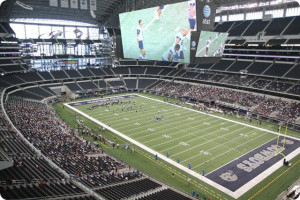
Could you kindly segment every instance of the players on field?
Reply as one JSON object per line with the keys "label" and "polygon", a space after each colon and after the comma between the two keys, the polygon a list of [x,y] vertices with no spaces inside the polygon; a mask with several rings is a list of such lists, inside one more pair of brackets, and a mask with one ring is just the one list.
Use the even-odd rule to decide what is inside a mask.
{"label": "players on field", "polygon": [[208,57],[209,48],[212,42],[212,37],[209,37],[209,38],[206,43],[206,46],[205,57]]}
{"label": "players on field", "polygon": [[144,30],[142,26],[143,26],[143,21],[141,20],[139,20],[138,23],[139,24],[137,28],[137,40],[139,47],[140,52],[139,56],[141,59],[145,59],[146,53],[146,52],[143,45],[144,37]]}
{"label": "players on field", "polygon": [[226,44],[222,43],[217,51],[215,52],[213,56],[216,57],[220,57],[223,51],[224,51],[225,45]]}
{"label": "players on field", "polygon": [[160,121],[164,120],[164,116],[159,117],[155,116],[154,119],[156,121]]}
{"label": "players on field", "polygon": [[156,20],[158,20],[159,22],[161,14],[164,8],[164,5],[162,5],[158,7],[156,13]]}
{"label": "players on field", "polygon": [[174,61],[178,61],[179,56],[180,56],[179,52],[180,46],[181,45],[177,44],[173,47],[173,46],[168,49],[163,55],[162,57],[162,61],[170,61],[170,62]]}
{"label": "players on field", "polygon": [[188,1],[188,5],[189,11],[188,16],[190,27],[190,31],[197,31],[196,22],[196,5],[195,0],[190,0]]}
{"label": "players on field", "polygon": [[188,29],[184,29],[180,32],[176,34],[178,35],[175,36],[174,47],[177,43],[178,44],[180,45],[179,54],[179,59],[182,59],[183,62],[184,58],[184,52],[183,52],[185,49],[184,44],[186,37],[189,32]]}

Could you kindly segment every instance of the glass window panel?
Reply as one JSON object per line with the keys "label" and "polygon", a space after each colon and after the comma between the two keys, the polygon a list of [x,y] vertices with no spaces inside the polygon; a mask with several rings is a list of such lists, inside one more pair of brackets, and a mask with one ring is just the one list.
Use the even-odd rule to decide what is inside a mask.
{"label": "glass window panel", "polygon": [[68,39],[76,39],[76,36],[74,32],[76,28],[77,27],[65,27],[65,38]]}
{"label": "glass window panel", "polygon": [[25,39],[25,29],[24,24],[16,24],[12,23],[10,24],[12,28],[16,34],[16,37],[21,39]]}
{"label": "glass window panel", "polygon": [[263,13],[264,12],[253,12],[251,13],[247,13],[246,16],[246,20],[247,20],[262,19]]}
{"label": "glass window panel", "polygon": [[99,29],[97,28],[89,28],[89,35],[90,39],[95,39],[95,40],[99,39],[100,35],[99,37]]}
{"label": "glass window panel", "polygon": [[87,39],[88,37],[88,28],[80,27],[81,28],[77,28],[81,31],[82,31],[83,34],[82,35],[81,39]]}
{"label": "glass window panel", "polygon": [[51,29],[52,29],[52,33],[55,38],[60,38],[60,39],[64,38],[63,29],[63,27],[61,26],[52,26]]}
{"label": "glass window panel", "polygon": [[40,38],[44,39],[48,39],[52,36],[48,35],[51,33],[51,26],[41,25],[40,27],[39,25]]}
{"label": "glass window panel", "polygon": [[278,18],[283,17],[284,11],[283,9],[278,9],[276,10],[270,10],[265,12],[266,15],[272,14],[273,16],[273,18]]}
{"label": "glass window panel", "polygon": [[293,16],[299,16],[300,14],[300,7],[295,7],[297,8],[288,8],[286,12],[286,16],[288,17]]}
{"label": "glass window panel", "polygon": [[26,33],[26,35],[27,39],[32,38],[32,39],[37,38],[38,38],[39,34],[39,32],[38,25],[25,25]]}
{"label": "glass window panel", "polygon": [[222,15],[222,20],[223,22],[227,21],[227,15],[223,16]]}
{"label": "glass window panel", "polygon": [[237,14],[233,15],[229,15],[229,21],[237,21],[244,20],[244,14]]}

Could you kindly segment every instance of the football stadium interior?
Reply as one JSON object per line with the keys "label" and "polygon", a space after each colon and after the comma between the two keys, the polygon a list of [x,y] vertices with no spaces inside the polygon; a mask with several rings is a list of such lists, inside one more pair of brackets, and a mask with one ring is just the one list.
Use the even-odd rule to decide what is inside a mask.
{"label": "football stadium interior", "polygon": [[105,200],[293,200],[300,198],[300,0],[0,0],[0,195],[0,199]]}

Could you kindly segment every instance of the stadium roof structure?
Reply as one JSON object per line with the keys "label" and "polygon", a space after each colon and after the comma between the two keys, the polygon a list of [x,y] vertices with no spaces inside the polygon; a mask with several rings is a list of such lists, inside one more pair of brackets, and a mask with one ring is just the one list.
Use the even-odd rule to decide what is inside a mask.
{"label": "stadium roof structure", "polygon": [[[104,25],[108,27],[113,27],[115,28],[119,26],[118,14],[124,12],[142,9],[146,8],[153,7],[163,4],[168,4],[182,2],[187,0],[140,0],[136,1],[124,0],[96,0],[97,4],[97,8],[92,15],[89,9],[85,10],[80,9],[62,8],[60,5],[60,0],[57,7],[50,6],[49,0],[7,0],[12,6],[10,17],[14,19],[19,18],[31,18],[50,19],[54,19],[74,21],[82,22],[100,25],[98,26]],[[210,0],[216,3],[218,7],[227,7],[234,6],[257,3],[271,3],[268,5],[270,8],[270,5],[279,7],[283,4],[289,3],[289,5],[296,6],[298,0],[228,0]],[[235,9],[228,9],[223,12],[230,12],[232,13],[241,11],[238,6],[235,12]],[[19,3],[23,4],[27,6],[32,7],[32,10],[23,7],[19,5]],[[256,6],[248,8],[255,10],[259,8]]]}
{"label": "stadium roof structure", "polygon": [[[80,9],[80,5],[78,5],[78,9],[74,9],[70,8],[70,2],[68,8],[62,8],[60,5],[60,1],[58,1],[58,7],[50,6],[49,0],[19,0],[21,1],[13,0],[8,0],[13,6],[10,16],[10,18],[31,18],[48,19],[52,19],[74,21],[83,22],[93,24],[97,24],[102,23],[109,14],[114,12],[115,10],[121,2],[121,0],[97,0],[96,9],[94,17],[90,10],[88,4],[88,9],[84,10]],[[18,1],[25,5],[32,7],[32,10],[23,7],[18,5]],[[88,2],[89,5],[89,1]]]}

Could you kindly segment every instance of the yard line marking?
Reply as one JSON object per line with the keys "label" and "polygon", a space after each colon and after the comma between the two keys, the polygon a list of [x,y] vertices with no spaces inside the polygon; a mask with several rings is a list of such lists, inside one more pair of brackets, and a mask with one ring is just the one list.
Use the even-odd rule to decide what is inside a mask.
{"label": "yard line marking", "polygon": [[[266,132],[271,133],[277,136],[278,136],[278,134],[277,132],[262,128],[251,125],[236,121],[221,117],[211,114],[206,113],[189,108],[183,107],[176,105],[171,104],[171,105],[184,109],[199,113],[200,113],[204,115],[211,116],[211,117],[221,119],[225,121],[229,121],[233,123],[243,125],[249,127]],[[170,103],[166,102],[156,99],[153,99],[151,100],[156,101],[163,103],[168,104]],[[300,141],[300,139],[292,136],[285,136],[291,138],[292,138],[296,140]],[[152,98],[150,98],[139,94],[135,94],[138,96],[149,99],[150,99]],[[284,136],[284,134],[279,134],[282,136]]]}
{"label": "yard line marking", "polygon": [[[126,133],[132,132],[137,129],[139,128],[127,129],[131,127],[131,125],[127,125],[129,126],[122,126],[122,128],[120,128],[120,130],[125,129],[123,132]],[[153,120],[152,122],[153,118],[151,121],[152,121],[150,124],[148,124],[142,127],[145,128],[149,126],[153,127],[151,126],[153,126],[161,128],[162,127],[167,126],[167,123],[162,124],[162,126],[156,126],[158,125],[153,123],[155,122]],[[176,120],[177,118],[179,119],[183,117],[182,116],[174,118],[169,118],[163,121],[166,122],[170,122]],[[133,134],[129,134],[129,136],[139,134],[147,131],[145,131],[145,130],[141,132],[137,132]],[[123,124],[123,123],[118,123],[120,124],[115,125],[117,124],[112,125],[115,126],[119,125]],[[187,116],[190,116],[190,114],[187,114]],[[126,123],[124,123],[124,124],[128,124]],[[142,117],[137,117],[140,118]],[[193,114],[192,116],[194,116]]]}
{"label": "yard line marking", "polygon": [[[197,168],[202,165],[215,159],[233,150],[228,150],[226,151],[221,154],[219,154],[219,155],[212,158],[208,160],[206,160],[206,161],[199,164],[194,167],[193,168],[193,169]],[[238,147],[243,146],[243,145],[248,143],[249,142],[254,140],[265,135],[266,134],[268,133],[265,133],[261,135],[258,136],[260,137],[256,137],[250,140],[246,140],[248,141],[237,146]]]}
{"label": "yard line marking", "polygon": [[[214,126],[210,126],[207,128],[199,130],[197,128],[197,130],[186,135],[184,135],[180,137],[175,138],[171,140],[169,140],[165,142],[152,146],[152,148],[163,145],[164,144],[168,144],[166,143],[173,142],[175,140],[176,140],[192,135],[197,132],[202,132],[204,131],[220,125],[221,124],[218,124]],[[143,143],[148,143],[162,138],[160,137],[158,138],[156,138],[145,142]],[[203,135],[203,137],[209,135],[213,134],[214,133],[220,131],[218,130],[211,132],[208,134]],[[172,147],[165,150],[165,151],[176,147],[180,145],[175,145],[177,146],[172,146]],[[168,135],[170,135],[170,136],[175,134],[180,131],[182,130],[180,130],[176,132]],[[202,125],[199,125],[196,127],[200,126]],[[185,130],[190,130],[188,129],[187,129]],[[233,124],[232,126],[234,126]]]}
{"label": "yard line marking", "polygon": [[[144,116],[148,116],[150,114],[154,114],[158,112],[156,111],[150,113],[148,112],[144,112],[146,113],[142,115]],[[121,121],[123,120],[115,120],[114,117],[106,117],[107,120]],[[97,113],[100,111],[98,110],[94,111],[96,112],[89,112],[89,116],[90,114],[91,116],[95,114],[93,113]],[[129,113],[125,111],[125,112],[118,113],[122,115],[123,114],[127,114]],[[131,119],[140,118],[140,116],[136,116]],[[177,109],[175,108],[171,108],[175,111],[177,111]],[[154,102],[156,103],[151,105],[157,105],[157,102]],[[165,106],[160,105],[160,107],[164,108],[163,107]],[[119,125],[120,124],[115,124],[115,125]],[[130,114],[132,114],[131,111]],[[190,114],[189,112],[188,114]],[[119,123],[121,124],[123,123]]]}
{"label": "yard line marking", "polygon": [[[186,119],[187,120],[183,120],[180,122],[185,122],[187,121],[191,123],[187,123],[179,125],[176,126],[176,125],[171,125],[167,123],[166,123],[161,126],[156,126],[152,124],[151,125],[156,127],[157,129],[161,129],[161,130],[155,133],[155,134],[159,134],[164,132],[166,131],[170,131],[167,129],[162,129],[163,126],[164,127],[171,127],[172,129],[177,128],[179,128],[188,124],[192,123],[192,124],[196,122],[190,120]],[[146,132],[145,130],[138,132],[128,135],[131,136],[136,135]],[[194,126],[190,126],[192,127],[189,127],[189,129],[191,128],[192,129],[196,129],[196,127]],[[151,135],[144,135],[146,136],[141,136],[144,137],[153,136]],[[199,121],[207,120],[209,119],[202,119]],[[179,130],[174,132],[173,133],[180,131],[183,131],[181,130]],[[177,124],[177,122],[175,123]]]}
{"label": "yard line marking", "polygon": [[179,26],[177,26],[175,30],[175,32],[177,32],[182,28]]}
{"label": "yard line marking", "polygon": [[[239,139],[241,136],[237,137],[232,140],[229,140],[223,143],[217,145],[212,148],[208,149],[205,149],[205,151],[209,151],[208,152],[217,148],[221,146],[224,146],[224,144],[231,142],[234,140]],[[242,130],[240,129],[237,130],[233,132],[230,132],[230,133],[214,139],[212,140],[210,140],[201,144],[197,145],[198,146],[206,144],[215,140],[216,139],[221,138],[225,136],[229,135],[237,131]],[[195,157],[199,156],[201,154],[197,154],[184,160],[181,162],[184,162]],[[251,131],[251,133],[255,132],[256,131]],[[187,150],[189,150],[193,149],[191,148],[189,149]],[[180,153],[176,155],[182,154]],[[245,128],[244,126],[242,129]],[[227,148],[229,148],[228,146]]]}
{"label": "yard line marking", "polygon": [[[206,44],[205,47],[204,47],[200,50],[197,52],[196,51],[196,55],[197,57],[199,53],[203,51],[206,47]],[[217,39],[219,38],[214,38],[216,39],[213,39],[211,43],[212,43]]]}
{"label": "yard line marking", "polygon": [[[148,31],[147,30],[153,23],[156,19],[155,15],[154,17],[150,22],[144,29],[144,31]],[[165,11],[168,6],[165,6],[164,8],[164,12]],[[156,13],[156,12],[155,11],[155,13]]]}
{"label": "yard line marking", "polygon": [[[170,141],[167,141],[170,142],[174,140],[182,138],[197,132],[200,130],[196,128],[202,125],[201,124],[197,126],[191,126],[187,129],[184,130],[184,132],[185,132],[190,129],[197,129],[197,130],[187,135],[182,136],[178,138],[174,139]],[[146,135],[141,137],[136,138],[136,139],[140,139],[142,138],[151,136],[159,134],[170,131],[166,129],[167,130],[163,130],[150,135]],[[161,137],[157,137],[159,138],[155,138],[144,142],[144,143],[148,143],[153,141],[161,139]],[[170,135],[175,135],[179,133],[181,133],[182,130],[177,130],[179,131],[176,131],[171,134],[168,135],[172,136]],[[183,125],[176,126],[176,128],[184,126],[188,125],[187,124],[183,124]],[[152,147],[154,147],[158,146],[162,144],[167,143],[168,142],[165,142],[154,146]],[[203,130],[206,130],[212,128],[210,127],[207,128]],[[167,124],[167,126],[172,126],[168,124]],[[193,120],[192,123],[195,123]],[[217,126],[220,124],[215,125]],[[208,119],[203,119],[206,120]],[[172,127],[174,127],[173,125]]]}
{"label": "yard line marking", "polygon": [[[191,139],[193,140],[186,141],[189,143],[190,142],[195,141],[195,139],[197,139],[196,140],[200,138],[197,137],[196,138]],[[218,132],[220,132],[216,130],[217,131],[215,131],[212,133]],[[208,135],[203,135],[205,136],[210,135],[212,134],[206,134]],[[175,146],[170,149],[177,147]],[[216,138],[222,137],[220,136]],[[202,138],[202,137],[201,136],[201,138]]]}
{"label": "yard line marking", "polygon": [[[170,157],[173,157],[179,155],[187,151],[191,151],[190,150],[198,147],[199,146],[209,143],[211,140],[208,141],[201,144],[199,144],[195,146],[193,146],[193,147],[180,152],[175,154]],[[215,138],[214,140],[217,139],[221,138],[227,135],[231,135],[229,134],[234,133],[241,130],[245,128],[245,127],[238,129],[228,134],[222,135]],[[210,135],[214,133],[217,133],[222,130],[218,130],[214,131],[207,135]],[[236,125],[230,125],[232,126],[228,126],[231,127]],[[196,140],[200,138],[195,138]]]}
{"label": "yard line marking", "polygon": [[[221,168],[228,164],[229,163],[225,163],[225,164],[210,172],[206,174],[206,176]],[[246,152],[246,153],[238,157],[231,161],[232,162],[240,158],[249,153],[250,152]],[[259,146],[262,146],[274,139],[274,138],[271,139]],[[255,138],[257,138],[261,135],[259,135]]]}
{"label": "yard line marking", "polygon": [[[185,114],[178,117],[174,117],[172,118],[166,117],[168,118],[164,120],[164,122],[175,121],[176,119],[180,119],[184,116],[187,117],[191,116],[195,117],[197,115],[195,114],[191,114],[191,112],[189,112],[185,113]],[[122,129],[127,129],[123,132],[127,133],[125,132],[131,132],[135,129],[132,129],[128,130],[127,128],[131,126],[122,126]],[[157,124],[156,124],[151,123],[147,125],[144,127],[151,126],[157,126]],[[140,119],[140,118],[144,118],[144,115],[140,116],[135,117],[137,118]],[[114,124],[114,126],[120,125],[124,123],[126,122],[124,122],[122,123]],[[166,116],[172,115],[170,114],[174,112],[172,112],[168,112]],[[145,116],[149,115],[149,113],[147,114],[146,112]],[[158,127],[164,127],[165,125],[161,126]],[[132,119],[136,119],[135,118],[134,116]],[[152,112],[150,113],[154,113],[156,112]],[[179,111],[174,111],[177,112]],[[202,119],[201,117],[200,119]],[[108,120],[109,122],[109,119]]]}

